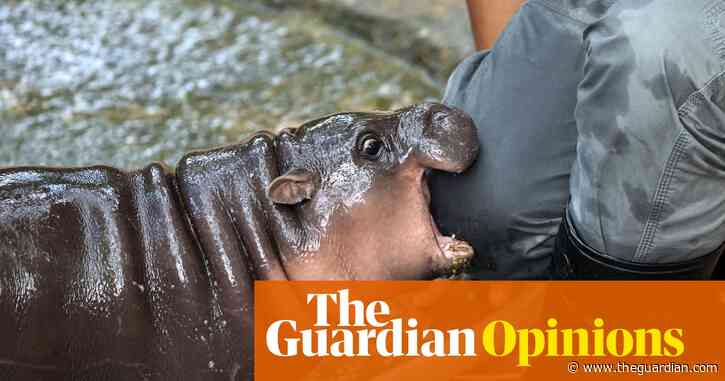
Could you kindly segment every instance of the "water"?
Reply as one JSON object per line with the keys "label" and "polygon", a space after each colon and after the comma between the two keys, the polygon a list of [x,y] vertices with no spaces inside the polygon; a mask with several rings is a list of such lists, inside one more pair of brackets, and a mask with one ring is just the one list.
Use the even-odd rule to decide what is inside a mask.
{"label": "water", "polygon": [[160,0],[12,1],[0,3],[0,166],[29,165],[77,165],[108,164],[123,167],[139,167],[157,159],[173,164],[188,150],[242,140],[254,130],[277,130],[334,111],[388,109],[440,97],[440,86],[420,70],[338,31],[305,13],[273,11],[250,2]]}

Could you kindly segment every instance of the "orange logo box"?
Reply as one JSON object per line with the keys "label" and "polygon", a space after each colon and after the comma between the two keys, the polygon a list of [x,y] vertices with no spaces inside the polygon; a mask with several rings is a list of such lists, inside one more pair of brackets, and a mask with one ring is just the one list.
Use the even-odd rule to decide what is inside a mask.
{"label": "orange logo box", "polygon": [[472,281],[290,282],[255,282],[255,380],[500,380],[633,379],[720,379],[719,366],[725,344],[725,282],[476,282]]}

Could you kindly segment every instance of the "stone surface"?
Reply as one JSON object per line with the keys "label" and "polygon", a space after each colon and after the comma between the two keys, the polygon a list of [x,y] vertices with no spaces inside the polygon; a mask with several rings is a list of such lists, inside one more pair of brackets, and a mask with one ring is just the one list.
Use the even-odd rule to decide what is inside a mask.
{"label": "stone surface", "polygon": [[[456,56],[461,56],[473,52],[474,44],[469,23],[465,0],[336,0],[350,7],[380,17],[397,19],[411,24],[417,28],[419,34],[441,46],[453,49]],[[329,2],[334,0],[324,0]]]}
{"label": "stone surface", "polygon": [[[251,131],[293,126],[305,120],[336,111],[389,109],[440,97],[443,82],[451,65],[459,60],[464,47],[443,44],[435,39],[448,34],[437,29],[453,23],[452,31],[466,23],[443,21],[457,19],[464,3],[424,1],[429,7],[412,8],[412,1],[357,1],[332,7],[319,2],[317,8],[287,7],[281,10],[253,2],[182,0],[58,1],[19,0],[0,3],[0,130],[0,165],[76,165],[109,164],[124,167],[136,167],[158,159],[173,164],[185,151],[244,139]],[[410,22],[392,22],[377,15],[386,13]],[[366,39],[364,29],[374,31]],[[330,15],[353,17],[332,19]],[[451,3],[450,9],[437,4]]]}

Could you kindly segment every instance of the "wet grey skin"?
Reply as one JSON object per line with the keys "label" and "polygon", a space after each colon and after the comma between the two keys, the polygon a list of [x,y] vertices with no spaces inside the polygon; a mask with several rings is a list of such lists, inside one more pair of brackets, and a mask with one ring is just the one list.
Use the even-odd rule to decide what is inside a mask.
{"label": "wet grey skin", "polygon": [[173,172],[158,162],[136,171],[124,171],[104,166],[77,168],[24,167],[0,169],[0,379],[24,380],[53,379],[125,380],[130,379],[253,379],[253,281],[273,279],[423,279],[443,274],[473,254],[468,244],[440,235],[430,215],[425,173],[431,169],[461,173],[475,160],[479,144],[471,119],[458,110],[438,104],[423,104],[388,113],[346,113],[332,115],[274,135],[259,133],[246,142],[187,154]]}

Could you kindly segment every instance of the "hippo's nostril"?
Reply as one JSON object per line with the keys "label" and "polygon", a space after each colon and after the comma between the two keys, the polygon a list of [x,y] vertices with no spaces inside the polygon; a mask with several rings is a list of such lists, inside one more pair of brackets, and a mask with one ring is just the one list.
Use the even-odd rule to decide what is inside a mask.
{"label": "hippo's nostril", "polygon": [[455,119],[456,110],[443,104],[437,103],[427,103],[422,107],[425,113],[423,117],[423,124],[426,126],[439,126],[445,123],[447,123],[449,118],[454,117]]}
{"label": "hippo's nostril", "polygon": [[295,137],[298,129],[296,128],[289,127],[283,129],[279,132],[279,136],[290,137]]}
{"label": "hippo's nostril", "polygon": [[441,103],[429,103],[427,109],[428,112],[432,114],[441,113],[450,113],[454,110],[452,108]]}

